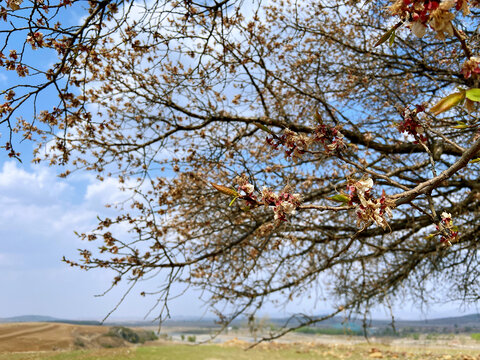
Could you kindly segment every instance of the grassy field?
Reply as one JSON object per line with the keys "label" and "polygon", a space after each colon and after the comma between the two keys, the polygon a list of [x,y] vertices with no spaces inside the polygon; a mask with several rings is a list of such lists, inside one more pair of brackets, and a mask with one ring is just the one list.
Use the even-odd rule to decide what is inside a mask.
{"label": "grassy field", "polygon": [[327,360],[349,359],[349,360],[372,359],[452,360],[480,360],[480,351],[475,351],[434,348],[436,349],[422,348],[400,348],[381,345],[373,347],[368,344],[359,344],[351,346],[335,345],[291,344],[268,344],[245,351],[243,346],[235,345],[202,345],[168,344],[161,346],[152,346],[110,349],[101,349],[77,351],[37,352],[0,354],[0,360],[233,360],[291,360],[295,359],[306,360],[320,359]]}

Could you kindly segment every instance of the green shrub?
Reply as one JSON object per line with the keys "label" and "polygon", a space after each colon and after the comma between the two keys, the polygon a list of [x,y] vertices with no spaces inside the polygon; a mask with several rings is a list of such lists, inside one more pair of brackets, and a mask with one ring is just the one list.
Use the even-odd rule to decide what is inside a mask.
{"label": "green shrub", "polygon": [[195,343],[196,341],[196,337],[195,335],[191,335],[187,337],[187,341],[190,342],[191,342]]}
{"label": "green shrub", "polygon": [[108,336],[117,337],[125,340],[131,343],[143,343],[147,341],[157,340],[158,338],[153,331],[141,330],[136,331],[125,327],[118,326],[110,328],[107,334]]}
{"label": "green shrub", "polygon": [[83,348],[84,346],[85,348],[85,344],[84,341],[80,338],[76,337],[74,340],[74,346]]}
{"label": "green shrub", "polygon": [[140,339],[137,333],[131,329],[129,328],[118,326],[116,326],[111,328],[107,334],[108,336],[117,337],[125,340],[131,343],[139,343]]}
{"label": "green shrub", "polygon": [[420,334],[418,333],[412,333],[408,336],[410,336],[415,340],[419,340],[420,336]]}
{"label": "green shrub", "polygon": [[[137,333],[138,334],[140,343],[142,343],[142,344],[147,341],[153,341],[158,339],[158,337],[155,333],[154,331],[148,330],[138,330]],[[166,334],[165,333],[166,339],[168,339],[168,335]]]}
{"label": "green shrub", "polygon": [[470,335],[473,340],[480,341],[480,333],[474,333],[470,334]]}

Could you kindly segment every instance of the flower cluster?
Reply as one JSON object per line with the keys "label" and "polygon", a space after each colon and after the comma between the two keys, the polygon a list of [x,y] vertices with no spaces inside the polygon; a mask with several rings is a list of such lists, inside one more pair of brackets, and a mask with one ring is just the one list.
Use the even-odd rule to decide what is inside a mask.
{"label": "flower cluster", "polygon": [[255,192],[255,188],[253,184],[249,183],[249,182],[248,178],[244,175],[235,178],[235,183],[236,183],[238,187],[238,192],[233,196],[235,196],[244,200],[250,205],[254,206],[257,205],[257,196],[253,193]]}
{"label": "flower cluster", "polygon": [[239,186],[239,191],[245,192],[244,193],[248,196],[254,196],[253,194],[254,190],[254,186],[253,185],[249,183],[245,183],[244,185]]}
{"label": "flower cluster", "polygon": [[31,46],[33,50],[37,49],[37,47],[41,48],[41,47],[45,46],[43,35],[41,32],[36,32],[29,34],[27,37],[27,41]]}
{"label": "flower cluster", "polygon": [[284,145],[286,148],[285,153],[287,157],[299,158],[308,148],[312,144],[313,140],[304,134],[299,134],[295,132],[288,129],[284,129],[282,136],[267,137],[266,142],[276,150],[280,145]]}
{"label": "flower cluster", "polygon": [[417,105],[415,109],[411,110],[408,108],[404,108],[401,114],[403,118],[402,122],[398,124],[397,129],[402,133],[406,133],[415,137],[415,143],[418,143],[418,138],[424,143],[427,139],[427,138],[424,132],[424,128],[418,123],[417,116],[420,113],[425,111],[425,107],[422,105]]}
{"label": "flower cluster", "polygon": [[[453,225],[452,217],[450,213],[444,212],[441,215],[442,219],[441,220],[441,226],[436,226],[437,230],[442,231],[442,233],[447,233],[444,235],[442,235],[441,239],[441,243],[447,246],[451,246],[452,245],[452,241],[456,240],[458,236],[458,230],[457,226]],[[443,227],[443,229],[440,228]]]}
{"label": "flower cluster", "polygon": [[295,213],[301,202],[301,194],[292,194],[288,185],[281,192],[277,193],[264,186],[261,192],[261,198],[258,198],[255,194],[255,189],[254,185],[250,183],[245,175],[241,175],[234,180],[238,187],[238,192],[234,190],[218,185],[212,184],[219,191],[228,195],[232,195],[247,202],[247,204],[253,207],[263,205],[267,207],[273,207],[275,221],[287,221],[287,216]]}
{"label": "flower cluster", "polygon": [[4,148],[7,152],[8,150],[8,156],[11,158],[15,158],[19,159],[20,153],[16,153],[13,149],[10,143],[11,142],[6,142]]}
{"label": "flower cluster", "polygon": [[373,180],[370,178],[357,181],[354,180],[350,181],[347,187],[349,194],[349,205],[356,205],[357,226],[362,226],[363,224],[367,224],[372,220],[384,229],[388,226],[385,215],[392,217],[392,213],[391,209],[395,206],[393,201],[387,199],[384,190],[381,198],[377,199],[373,198],[371,191],[373,187]]}
{"label": "flower cluster", "polygon": [[275,135],[266,138],[266,142],[275,149],[278,149],[281,144],[286,147],[285,153],[287,157],[299,158],[303,154],[308,151],[311,145],[316,142],[320,142],[324,147],[326,154],[330,154],[340,150],[343,150],[346,146],[343,140],[344,136],[337,128],[326,125],[322,123],[315,129],[314,136],[309,136],[305,134],[299,134],[289,129],[285,129],[280,137]]}
{"label": "flower cluster", "polygon": [[452,36],[454,32],[452,22],[456,15],[450,11],[453,8],[458,11],[462,11],[465,16],[469,13],[469,5],[467,0],[396,0],[390,8],[391,14],[399,16],[409,22],[408,26],[415,35],[420,38],[424,36],[429,25],[437,33],[436,37],[443,40],[447,36]]}
{"label": "flower cluster", "polygon": [[2,104],[0,104],[0,118],[7,114],[11,113],[12,109],[11,104],[10,102],[6,102]]}
{"label": "flower cluster", "polygon": [[18,71],[17,72],[17,73],[20,77],[24,77],[29,74],[29,72],[27,66],[19,63],[17,65],[17,59],[18,61],[20,57],[16,50],[10,50],[9,57],[7,58],[0,50],[0,66],[5,66],[6,70]]}
{"label": "flower cluster", "polygon": [[462,67],[462,70],[463,76],[467,79],[471,77],[475,78],[479,78],[480,76],[480,57],[471,57],[471,58],[465,61]]}
{"label": "flower cluster", "polygon": [[297,209],[301,202],[301,194],[292,194],[286,189],[279,193],[278,194],[269,189],[265,187],[262,190],[262,201],[265,206],[274,206],[273,210],[274,212],[274,219],[281,221],[286,221],[286,216],[289,215],[295,214]]}
{"label": "flower cluster", "polygon": [[7,0],[7,6],[11,9],[15,11],[20,9],[20,5],[22,4],[22,0]]}
{"label": "flower cluster", "polygon": [[327,153],[331,153],[339,150],[343,150],[346,146],[343,140],[344,136],[336,127],[332,127],[322,123],[315,129],[315,140],[320,141],[323,145]]}

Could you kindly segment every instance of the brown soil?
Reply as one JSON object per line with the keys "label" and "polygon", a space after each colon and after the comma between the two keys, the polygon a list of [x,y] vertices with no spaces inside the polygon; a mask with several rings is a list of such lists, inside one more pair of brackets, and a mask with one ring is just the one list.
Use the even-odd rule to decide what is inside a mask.
{"label": "brown soil", "polygon": [[74,325],[58,323],[14,323],[12,324],[0,324],[0,352],[50,351],[53,350],[63,350],[79,348],[114,347],[127,345],[123,340],[116,338],[105,336],[109,329],[108,327],[98,326]]}

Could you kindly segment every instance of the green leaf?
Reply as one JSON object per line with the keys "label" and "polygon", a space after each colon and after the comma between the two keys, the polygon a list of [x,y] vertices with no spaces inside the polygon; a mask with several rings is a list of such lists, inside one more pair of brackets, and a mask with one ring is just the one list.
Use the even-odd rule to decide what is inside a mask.
{"label": "green leaf", "polygon": [[238,197],[239,196],[235,196],[229,204],[229,207],[232,206],[235,201]]}
{"label": "green leaf", "polygon": [[424,238],[428,240],[431,239],[437,235],[435,234],[430,234]]}
{"label": "green leaf", "polygon": [[328,199],[336,202],[347,203],[350,201],[350,198],[347,196],[343,194],[338,194],[333,196],[328,198]]}
{"label": "green leaf", "polygon": [[395,28],[394,29],[394,30],[391,35],[389,39],[389,47],[392,47],[394,43],[396,37]]}
{"label": "green leaf", "polygon": [[254,125],[261,129],[262,130],[268,132],[270,134],[274,133],[264,125],[263,124],[254,122]]}
{"label": "green leaf", "polygon": [[376,47],[382,44],[387,41],[387,40],[391,38],[392,34],[394,34],[397,27],[398,26],[394,26],[384,34],[382,36],[374,45],[374,47]]}
{"label": "green leaf", "polygon": [[450,109],[462,102],[465,98],[465,91],[461,91],[463,92],[454,93],[447,96],[443,98],[436,104],[429,110],[436,115],[437,115]]}
{"label": "green leaf", "polygon": [[459,129],[464,129],[468,127],[468,125],[461,121],[458,121],[457,123],[458,125],[452,127],[452,128]]}
{"label": "green leaf", "polygon": [[470,160],[469,163],[475,163],[480,162],[480,158],[477,158]]}
{"label": "green leaf", "polygon": [[474,88],[467,90],[466,93],[465,92],[467,98],[471,100],[476,102],[480,102],[480,89],[478,88]]}

